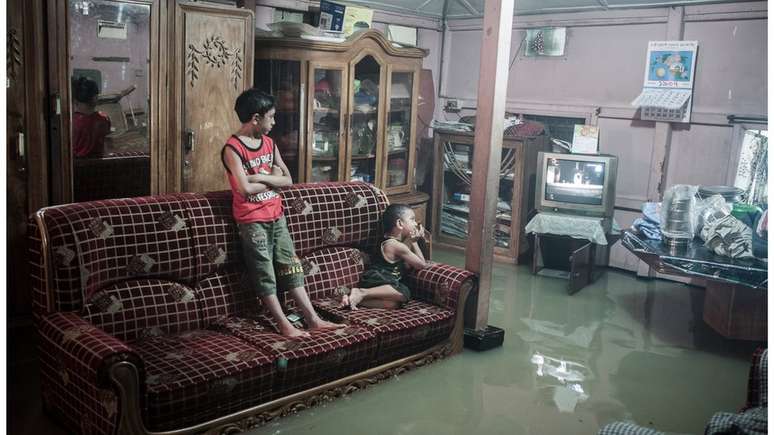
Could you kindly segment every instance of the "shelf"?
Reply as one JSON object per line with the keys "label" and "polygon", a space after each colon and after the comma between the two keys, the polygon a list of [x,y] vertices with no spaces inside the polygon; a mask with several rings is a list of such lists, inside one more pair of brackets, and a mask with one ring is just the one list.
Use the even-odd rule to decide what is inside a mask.
{"label": "shelf", "polygon": [[371,154],[367,155],[353,155],[351,156],[352,160],[357,160],[374,159],[376,156],[374,154]]}
{"label": "shelf", "polygon": [[318,162],[338,161],[338,157],[334,156],[317,156],[313,154],[312,156],[313,162],[313,163]]}
{"label": "shelf", "polygon": [[314,111],[315,114],[333,114],[337,115],[341,112],[339,110],[330,108],[315,108]]}
{"label": "shelf", "polygon": [[[510,174],[500,177],[501,182],[502,181],[513,181],[514,176],[512,175],[514,174]],[[450,169],[445,167],[443,172],[447,172],[456,176],[458,175],[455,172]],[[467,175],[472,175],[472,170],[468,170],[466,171]]]}
{"label": "shelf", "polygon": [[313,126],[313,132],[317,133],[334,134],[337,136],[338,136],[340,130],[336,129],[328,129],[314,128]]}
{"label": "shelf", "polygon": [[390,151],[389,150],[388,155],[395,155],[404,154],[408,152],[408,149],[406,148],[402,148],[404,149],[399,149]]}
{"label": "shelf", "polygon": [[[448,203],[444,203],[442,208],[445,209],[442,211],[455,212],[467,215],[469,214],[469,208],[466,206]],[[502,212],[498,212],[496,218],[503,221],[510,222],[512,219],[510,214]]]}

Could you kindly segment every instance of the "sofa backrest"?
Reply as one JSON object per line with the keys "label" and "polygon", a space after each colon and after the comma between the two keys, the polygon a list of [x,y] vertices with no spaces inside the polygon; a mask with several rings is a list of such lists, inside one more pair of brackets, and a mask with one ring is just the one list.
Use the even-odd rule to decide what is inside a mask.
{"label": "sofa backrest", "polygon": [[[188,288],[197,288],[202,282],[220,274],[227,274],[241,263],[241,248],[237,231],[231,213],[231,192],[186,193],[70,204],[41,209],[36,215],[36,221],[30,228],[30,260],[33,273],[33,297],[36,314],[46,309],[50,301],[52,311],[80,311],[100,291],[128,280],[155,279],[179,283]],[[380,218],[388,202],[385,194],[368,183],[348,183],[321,183],[293,185],[282,190],[283,202],[289,228],[297,253],[301,257],[323,248],[346,246],[370,251],[381,235]],[[42,242],[45,238],[47,245],[44,251]]]}

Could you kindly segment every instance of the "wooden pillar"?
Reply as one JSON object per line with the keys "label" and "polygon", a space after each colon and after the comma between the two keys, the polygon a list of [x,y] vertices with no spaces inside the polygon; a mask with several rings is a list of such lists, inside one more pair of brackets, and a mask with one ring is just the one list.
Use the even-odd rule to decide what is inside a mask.
{"label": "wooden pillar", "polygon": [[[667,174],[671,149],[672,129],[672,123],[656,121],[650,167],[650,175],[647,192],[647,201],[660,202],[667,187]],[[666,40],[682,40],[684,32],[684,6],[669,7],[666,36]],[[637,276],[656,277],[655,272],[641,260],[638,264]]]}
{"label": "wooden pillar", "polygon": [[486,0],[481,51],[477,100],[477,112],[475,132],[470,205],[469,238],[466,248],[466,269],[479,274],[478,304],[476,314],[476,331],[487,328],[494,244],[496,206],[498,199],[498,190],[508,73],[508,62],[512,29],[514,0]]}
{"label": "wooden pillar", "polygon": [[[671,148],[672,124],[668,122],[657,121],[655,124],[655,131],[653,147],[653,151],[651,156],[650,169],[651,176],[648,185],[648,201],[660,201],[666,188],[669,157]],[[682,40],[684,32],[684,8],[683,6],[669,8],[666,36],[666,40]]]}

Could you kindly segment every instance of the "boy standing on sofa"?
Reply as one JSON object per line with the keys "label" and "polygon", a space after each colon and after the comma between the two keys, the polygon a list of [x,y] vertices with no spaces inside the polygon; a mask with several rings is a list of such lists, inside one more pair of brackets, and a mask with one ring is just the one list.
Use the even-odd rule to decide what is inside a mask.
{"label": "boy standing on sofa", "polygon": [[254,88],[244,92],[236,99],[235,110],[242,125],[238,131],[228,139],[221,152],[221,156],[232,191],[232,208],[234,217],[238,225],[248,275],[263,303],[267,307],[277,324],[281,335],[289,337],[307,337],[310,333],[295,328],[285,316],[277,296],[277,289],[289,292],[301,310],[310,330],[339,328],[345,326],[323,320],[314,310],[304,287],[303,269],[299,258],[295,255],[293,243],[288,231],[281,198],[275,189],[293,184],[289,172],[271,138],[266,135],[274,125],[274,97]]}

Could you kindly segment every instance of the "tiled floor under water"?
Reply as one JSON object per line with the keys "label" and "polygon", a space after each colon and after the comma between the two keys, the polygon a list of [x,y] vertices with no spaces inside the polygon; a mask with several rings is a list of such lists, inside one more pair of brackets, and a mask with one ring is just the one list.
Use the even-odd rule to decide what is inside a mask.
{"label": "tiled floor under water", "polygon": [[[711,415],[717,411],[734,411],[744,404],[749,358],[758,343],[723,339],[702,321],[703,289],[667,281],[637,279],[633,273],[610,270],[592,285],[571,296],[565,293],[566,280],[532,276],[527,266],[495,264],[489,323],[506,330],[504,347],[481,353],[468,351],[327,404],[303,411],[253,431],[249,434],[371,434],[375,435],[492,434],[594,434],[605,423],[625,419],[666,431],[700,434]],[[29,340],[8,340],[8,434],[62,434],[41,411],[35,356]],[[461,253],[436,249],[433,260],[462,266],[464,259]]]}

